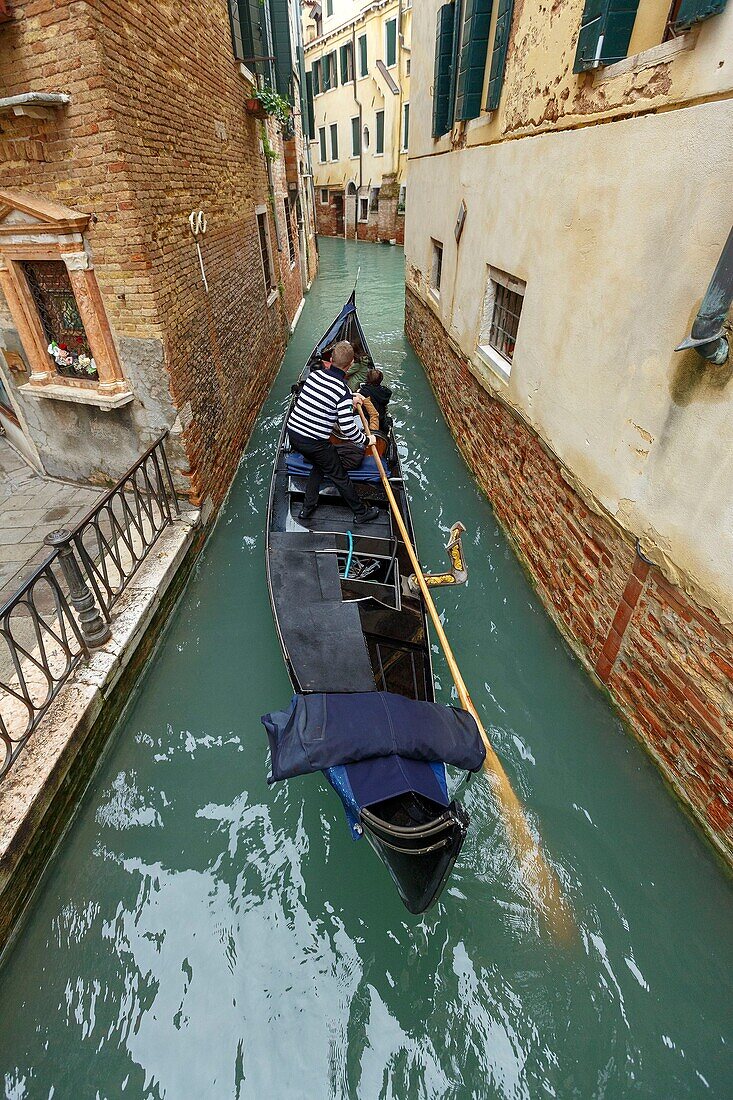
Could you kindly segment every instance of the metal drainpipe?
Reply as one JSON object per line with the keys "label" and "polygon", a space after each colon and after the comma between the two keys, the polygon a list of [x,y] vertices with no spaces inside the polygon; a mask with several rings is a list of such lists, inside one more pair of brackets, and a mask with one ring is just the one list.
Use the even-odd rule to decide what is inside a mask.
{"label": "metal drainpipe", "polygon": [[727,239],[692,327],[691,334],[676,347],[674,351],[681,351],[693,348],[702,358],[716,365],[724,365],[729,359],[729,339],[724,325],[733,300],[733,227]]}
{"label": "metal drainpipe", "polygon": [[363,124],[362,107],[357,95],[357,77],[356,30],[355,23],[352,27],[352,65],[353,69],[352,86],[354,100],[358,108],[359,118],[359,189],[356,197],[354,215],[354,240],[358,239],[358,207],[360,195],[363,184]]}

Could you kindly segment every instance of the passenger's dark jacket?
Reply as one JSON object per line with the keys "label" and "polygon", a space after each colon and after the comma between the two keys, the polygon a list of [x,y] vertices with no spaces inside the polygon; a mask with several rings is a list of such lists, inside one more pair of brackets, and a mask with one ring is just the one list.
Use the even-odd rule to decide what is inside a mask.
{"label": "passenger's dark jacket", "polygon": [[379,431],[386,432],[388,427],[387,420],[387,407],[392,395],[392,390],[381,384],[375,384],[363,383],[359,388],[359,392],[372,401],[379,414]]}

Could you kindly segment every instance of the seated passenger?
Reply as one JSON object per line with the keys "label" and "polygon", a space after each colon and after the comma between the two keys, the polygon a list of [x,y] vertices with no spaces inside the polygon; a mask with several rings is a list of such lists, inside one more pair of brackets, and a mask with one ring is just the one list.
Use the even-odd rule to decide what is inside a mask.
{"label": "seated passenger", "polygon": [[[359,388],[359,393],[369,400],[378,413],[378,430],[386,434],[389,427],[387,412],[387,407],[392,395],[392,390],[383,385],[383,372],[378,368],[373,368],[368,371],[365,382]],[[377,430],[370,420],[370,431]]]}
{"label": "seated passenger", "polygon": [[[335,446],[345,470],[357,469],[362,463],[365,454],[366,446],[347,438],[340,431],[337,423],[329,441]],[[374,433],[379,427],[379,415],[373,403],[361,394],[353,394],[352,400],[355,410],[361,407],[369,425],[369,432]]]}

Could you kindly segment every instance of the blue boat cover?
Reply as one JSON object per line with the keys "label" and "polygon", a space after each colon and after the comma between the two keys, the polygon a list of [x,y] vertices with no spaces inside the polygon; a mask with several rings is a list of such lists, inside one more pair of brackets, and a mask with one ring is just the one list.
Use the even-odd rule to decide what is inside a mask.
{"label": "blue boat cover", "polygon": [[349,694],[317,693],[294,696],[288,709],[263,716],[271,751],[271,782],[370,759],[399,755],[409,760],[447,763],[469,771],[477,771],[483,763],[485,751],[475,720],[466,711],[436,703],[412,700],[400,695],[384,692],[358,692]]}
{"label": "blue boat cover", "polygon": [[[355,481],[380,482],[380,474],[375,459],[370,455],[366,455],[358,468],[346,471],[350,479]],[[307,477],[313,466],[298,452],[292,451],[287,454],[286,464],[287,472],[292,476],[298,476]],[[392,476],[387,466],[383,463],[388,476]]]}

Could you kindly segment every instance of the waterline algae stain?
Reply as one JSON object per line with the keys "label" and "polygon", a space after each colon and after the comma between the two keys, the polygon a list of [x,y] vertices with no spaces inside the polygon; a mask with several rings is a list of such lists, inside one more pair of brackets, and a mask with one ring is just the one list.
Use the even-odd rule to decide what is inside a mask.
{"label": "waterline algae stain", "polygon": [[[2,1082],[9,1098],[188,1097],[387,1098],[648,1098],[727,1097],[733,1093],[730,1029],[733,922],[730,885],[646,758],[564,646],[533,593],[453,445],[422,372],[403,336],[402,254],[396,249],[323,241],[322,268],[219,523],[141,691],[51,868],[21,936],[0,972]],[[580,934],[574,947],[560,948],[543,938],[520,887],[486,783],[474,778],[464,795],[473,825],[442,901],[422,920],[407,915],[377,858],[344,831],[340,807],[320,776],[269,789],[260,715],[289,693],[264,584],[264,514],[273,452],[288,389],[319,333],[342,304],[360,263],[360,311],[390,385],[423,565],[441,569],[450,523],[462,518],[469,569],[468,586],[437,591],[436,600],[472,698],[577,918]],[[438,698],[451,702],[450,677],[437,651]]]}

